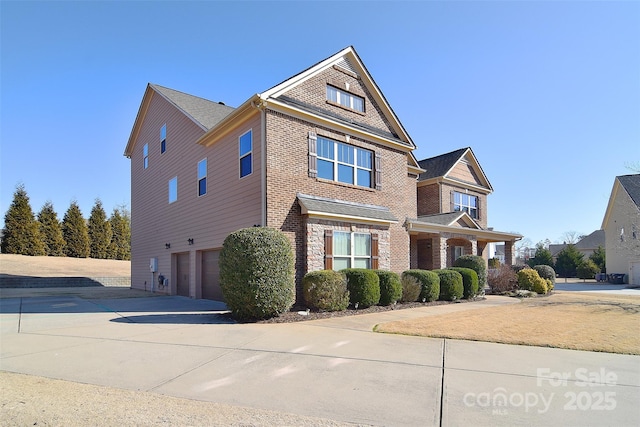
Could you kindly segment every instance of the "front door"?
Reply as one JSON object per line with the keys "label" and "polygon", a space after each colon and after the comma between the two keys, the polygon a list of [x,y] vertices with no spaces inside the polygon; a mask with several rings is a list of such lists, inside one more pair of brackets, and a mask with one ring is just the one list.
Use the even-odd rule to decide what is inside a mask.
{"label": "front door", "polygon": [[176,255],[176,264],[177,268],[176,270],[177,278],[176,276],[177,284],[177,295],[184,296],[190,296],[189,289],[189,283],[190,279],[189,274],[190,267],[189,262],[189,253],[181,253]]}

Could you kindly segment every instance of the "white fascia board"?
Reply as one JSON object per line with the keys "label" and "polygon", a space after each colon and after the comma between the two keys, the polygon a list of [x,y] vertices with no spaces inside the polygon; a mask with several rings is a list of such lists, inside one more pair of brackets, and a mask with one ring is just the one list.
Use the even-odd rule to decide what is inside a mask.
{"label": "white fascia board", "polygon": [[304,209],[301,209],[303,215],[307,215],[311,218],[319,219],[334,220],[345,222],[366,224],[370,224],[387,226],[391,224],[396,224],[398,221],[371,218],[348,215],[335,214],[319,211],[315,211]]}
{"label": "white fascia board", "polygon": [[459,227],[454,226],[433,224],[412,220],[407,220],[407,226],[410,233],[437,233],[446,232],[458,234],[467,234],[476,236],[476,237],[495,242],[519,240],[523,237],[522,235],[510,233]]}

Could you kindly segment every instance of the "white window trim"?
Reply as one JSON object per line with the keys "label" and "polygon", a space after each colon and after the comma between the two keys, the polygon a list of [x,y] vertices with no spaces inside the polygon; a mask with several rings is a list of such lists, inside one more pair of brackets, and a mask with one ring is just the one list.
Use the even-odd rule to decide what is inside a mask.
{"label": "white window trim", "polygon": [[148,169],[149,165],[149,150],[148,143],[143,145],[143,169]]}
{"label": "white window trim", "polygon": [[[161,153],[161,154],[165,152],[166,152],[166,138],[167,140],[166,133],[166,124],[167,123],[163,124],[160,130]],[[162,148],[164,144],[164,151]]]}
{"label": "white window trim", "polygon": [[[453,203],[454,211],[466,212],[471,218],[475,219],[479,219],[479,197],[475,195],[458,192],[454,190],[454,198]],[[466,196],[471,200],[471,198],[475,198],[476,202],[476,206],[472,207],[470,203],[466,204],[462,203],[463,197]],[[461,203],[456,203],[455,197],[458,193],[461,197]],[[476,214],[475,217],[471,214],[471,210],[475,210]],[[456,210],[457,206],[460,209]]]}
{"label": "white window trim", "polygon": [[[178,178],[179,177],[175,176],[169,180],[168,185],[168,198],[169,204],[175,203],[178,199]],[[172,191],[171,190],[172,182],[175,182],[175,197],[173,200],[171,199]]]}
{"label": "white window trim", "polygon": [[[249,130],[240,135],[238,139],[238,144],[239,164],[238,162],[239,170],[239,178],[242,179],[247,177],[253,174],[253,155],[252,157],[253,151],[253,140],[252,129]],[[241,142],[240,144],[241,138],[250,133],[251,133],[251,149],[246,153],[242,154],[240,150],[241,150]],[[251,172],[243,176],[242,173],[241,163],[243,158],[248,157],[246,156],[251,156]]]}
{"label": "white window trim", "polygon": [[[206,157],[197,162],[197,193],[198,197],[201,197],[206,195],[208,191],[208,184],[207,180],[208,172],[208,162]],[[205,190],[203,194],[200,194],[200,183],[202,179],[205,179]],[[200,177],[200,164],[205,161],[205,166],[204,175]]]}
{"label": "white window trim", "polygon": [[[333,235],[333,244],[334,246],[332,252],[334,266],[336,265],[336,261],[342,259],[349,259],[349,268],[354,268],[355,262],[357,260],[368,260],[368,267],[366,268],[371,268],[372,263],[371,244],[372,246],[371,239],[372,241],[371,233],[362,232],[358,232],[340,231],[334,230]],[[361,255],[355,255],[355,235],[364,235],[368,236],[369,240],[369,253],[367,256]],[[339,234],[348,234],[350,237],[350,255],[337,254],[336,247],[336,243],[338,239],[335,237]]]}
{"label": "white window trim", "polygon": [[[351,110],[363,113],[365,112],[365,101],[364,97],[355,94],[344,90],[332,85],[327,85],[327,91],[330,88],[336,91],[337,96],[335,101],[330,100],[327,92],[327,100],[327,101],[333,104],[336,104],[342,107],[347,108]],[[354,99],[358,99],[361,101],[362,109],[358,109],[354,107]],[[344,99],[345,103],[342,102]]]}
{"label": "white window trim", "polygon": [[[333,143],[333,147],[334,159],[327,158],[323,157],[317,150],[317,159],[333,163],[333,181],[365,188],[373,188],[375,184],[374,182],[373,167],[375,153],[371,151],[352,145],[327,138],[319,136],[316,139],[323,139]],[[338,160],[338,145],[343,145],[352,149],[354,162],[353,164],[348,163]],[[341,181],[338,178],[339,164],[353,168],[353,183]],[[371,168],[362,167],[358,165],[358,150],[366,151],[371,155]],[[361,170],[369,172],[369,186],[362,185],[358,183],[358,171]],[[326,178],[319,177],[322,179],[328,179]]]}

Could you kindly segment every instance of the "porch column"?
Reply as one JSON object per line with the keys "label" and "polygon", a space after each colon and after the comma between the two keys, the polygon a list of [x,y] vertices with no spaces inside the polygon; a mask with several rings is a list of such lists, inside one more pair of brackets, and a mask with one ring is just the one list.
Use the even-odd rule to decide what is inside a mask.
{"label": "porch column", "polygon": [[505,259],[505,264],[508,265],[515,265],[516,262],[515,243],[514,241],[505,241],[504,243]]}
{"label": "porch column", "polygon": [[485,248],[487,247],[487,242],[478,242],[477,245],[477,250],[476,255],[484,257],[485,253],[484,255]]}
{"label": "porch column", "polygon": [[432,239],[432,249],[433,269],[445,269],[447,266],[447,237],[437,236]]}

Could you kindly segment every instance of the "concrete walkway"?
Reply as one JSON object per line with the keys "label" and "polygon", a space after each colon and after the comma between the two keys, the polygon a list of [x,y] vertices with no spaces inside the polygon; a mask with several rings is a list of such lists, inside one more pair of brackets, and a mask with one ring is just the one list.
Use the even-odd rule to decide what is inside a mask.
{"label": "concrete walkway", "polygon": [[221,314],[224,307],[219,303],[173,296],[144,298],[87,300],[72,295],[0,298],[0,370],[186,398],[376,426],[478,426],[551,425],[574,426],[605,425],[640,426],[640,357],[634,356],[380,334],[372,332],[374,325],[392,320],[438,314],[453,310],[474,309],[514,302],[507,298],[490,297],[484,302],[440,306],[286,324],[235,324]]}

